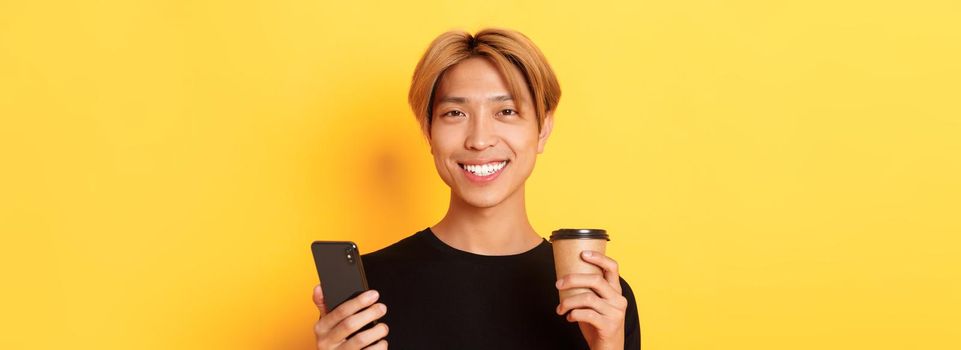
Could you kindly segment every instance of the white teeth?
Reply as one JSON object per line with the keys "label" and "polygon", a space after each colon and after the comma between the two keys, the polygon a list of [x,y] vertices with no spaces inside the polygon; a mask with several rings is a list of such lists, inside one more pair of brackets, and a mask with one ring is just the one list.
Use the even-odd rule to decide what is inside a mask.
{"label": "white teeth", "polygon": [[463,168],[478,176],[488,176],[493,174],[502,169],[507,164],[507,160],[499,162],[480,165],[473,165],[463,164]]}

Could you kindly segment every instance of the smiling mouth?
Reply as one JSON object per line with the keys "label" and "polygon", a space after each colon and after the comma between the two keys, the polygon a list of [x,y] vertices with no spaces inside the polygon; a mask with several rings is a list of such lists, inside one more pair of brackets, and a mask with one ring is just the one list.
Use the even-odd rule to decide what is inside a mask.
{"label": "smiling mouth", "polygon": [[474,175],[482,177],[490,176],[498,172],[504,168],[509,162],[509,160],[500,161],[492,162],[484,164],[467,164],[457,163],[461,168],[469,172]]}

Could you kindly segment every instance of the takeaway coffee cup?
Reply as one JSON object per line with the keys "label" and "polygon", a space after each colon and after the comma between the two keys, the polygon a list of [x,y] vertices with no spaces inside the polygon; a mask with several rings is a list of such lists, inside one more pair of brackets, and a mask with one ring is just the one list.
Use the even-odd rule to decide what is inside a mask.
{"label": "takeaway coffee cup", "polygon": [[[603,274],[601,268],[585,261],[581,257],[581,252],[587,250],[595,251],[605,254],[606,245],[610,238],[604,229],[560,229],[554,231],[550,237],[552,244],[557,280],[571,273],[588,274]],[[572,288],[574,289],[561,290],[559,294],[561,300],[570,296],[590,291],[590,288]]]}

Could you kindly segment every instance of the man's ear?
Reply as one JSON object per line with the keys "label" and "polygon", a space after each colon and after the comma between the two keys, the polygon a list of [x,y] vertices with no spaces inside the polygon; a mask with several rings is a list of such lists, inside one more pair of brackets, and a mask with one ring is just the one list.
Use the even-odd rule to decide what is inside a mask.
{"label": "man's ear", "polygon": [[547,111],[544,119],[542,123],[541,128],[538,139],[538,143],[537,152],[539,154],[543,152],[547,141],[552,131],[553,125],[553,111]]}

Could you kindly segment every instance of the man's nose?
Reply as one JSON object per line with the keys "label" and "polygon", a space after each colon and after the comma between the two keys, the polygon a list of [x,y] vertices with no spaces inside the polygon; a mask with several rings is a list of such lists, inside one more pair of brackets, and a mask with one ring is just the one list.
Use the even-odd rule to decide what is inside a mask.
{"label": "man's nose", "polygon": [[497,144],[497,139],[492,118],[482,117],[472,119],[470,130],[465,141],[465,147],[468,149],[481,150],[492,147]]}

